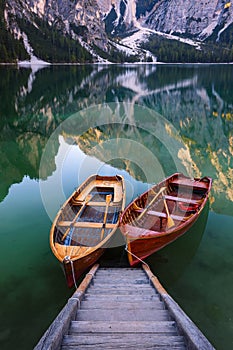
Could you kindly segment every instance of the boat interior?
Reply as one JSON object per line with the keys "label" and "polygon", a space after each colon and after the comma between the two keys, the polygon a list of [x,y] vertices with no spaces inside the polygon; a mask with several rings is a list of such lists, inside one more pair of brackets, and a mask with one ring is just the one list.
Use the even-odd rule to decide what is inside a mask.
{"label": "boat interior", "polygon": [[[177,178],[172,180],[171,182],[165,182],[158,186],[153,187],[146,193],[140,196],[137,201],[130,205],[124,216],[122,223],[124,225],[136,226],[137,228],[141,228],[159,232],[165,232],[170,228],[168,224],[168,219],[171,219],[173,227],[180,225],[189,219],[199,211],[208,191],[208,181],[195,181],[188,179],[186,180]],[[157,199],[153,204],[153,200],[157,195]]]}
{"label": "boat interior", "polygon": [[54,237],[55,243],[68,246],[75,246],[94,247],[102,241],[116,228],[122,208],[122,203],[123,199],[122,194],[122,184],[119,182],[108,181],[102,182],[95,181],[84,188],[81,192],[77,192],[61,210],[56,224]]}

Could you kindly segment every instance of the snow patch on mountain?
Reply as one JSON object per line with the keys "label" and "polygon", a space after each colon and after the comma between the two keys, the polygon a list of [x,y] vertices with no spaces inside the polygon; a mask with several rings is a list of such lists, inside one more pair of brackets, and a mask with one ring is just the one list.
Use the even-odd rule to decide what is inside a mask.
{"label": "snow patch on mountain", "polygon": [[141,44],[146,42],[152,34],[155,34],[171,40],[176,40],[183,43],[196,47],[198,49],[200,49],[200,42],[196,41],[186,38],[181,38],[178,36],[164,33],[144,27],[137,21],[136,24],[138,30],[132,34],[132,35],[125,38],[120,41],[120,44],[127,47],[131,49],[131,50],[138,51],[142,50],[140,47]]}
{"label": "snow patch on mountain", "polygon": [[30,60],[23,61],[19,61],[18,64],[20,66],[29,66],[33,65],[34,67],[34,71],[35,69],[37,70],[45,66],[49,65],[51,64],[42,60],[41,60],[33,54],[33,49],[29,43],[27,35],[25,33],[21,33],[21,37],[23,38],[24,45],[26,50],[30,57]]}
{"label": "snow patch on mountain", "polygon": [[44,31],[40,21],[51,25],[51,32],[54,28],[63,36],[70,36],[81,43],[84,48],[85,46],[97,62],[108,63],[106,59],[100,57],[102,51],[105,57],[110,53],[113,46],[128,55],[138,56],[140,61],[152,60],[156,62],[156,57],[147,51],[141,48],[141,44],[148,40],[151,35],[155,34],[171,40],[176,40],[200,49],[202,42],[214,33],[214,38],[220,41],[221,35],[233,22],[233,2],[225,0],[207,0],[203,1],[195,0],[184,1],[180,0],[76,0],[52,0],[6,0],[4,15],[7,28],[17,39],[23,38],[24,45],[30,57],[29,64],[39,63],[44,64],[48,63],[37,58],[33,52],[33,42],[28,43],[28,38],[20,34],[19,23],[18,19],[25,20],[34,26],[40,33]]}

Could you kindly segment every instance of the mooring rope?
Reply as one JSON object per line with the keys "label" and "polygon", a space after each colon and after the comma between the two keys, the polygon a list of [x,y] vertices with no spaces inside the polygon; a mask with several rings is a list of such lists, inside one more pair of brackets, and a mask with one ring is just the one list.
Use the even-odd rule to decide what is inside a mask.
{"label": "mooring rope", "polygon": [[77,289],[76,279],[75,276],[73,264],[73,261],[70,259],[71,268],[72,272],[73,281],[76,289]]}
{"label": "mooring rope", "polygon": [[132,252],[128,250],[128,246],[126,243],[125,249],[126,251],[138,260],[144,264],[150,269],[149,265],[143,260],[141,259],[133,253]]}
{"label": "mooring rope", "polygon": [[[146,265],[149,270],[151,271],[149,266],[145,261],[141,259],[133,253],[127,249],[128,245],[126,243],[125,249],[126,251],[141,262]],[[152,280],[153,278],[157,278],[152,272],[152,276],[148,276],[149,284],[153,283]]]}

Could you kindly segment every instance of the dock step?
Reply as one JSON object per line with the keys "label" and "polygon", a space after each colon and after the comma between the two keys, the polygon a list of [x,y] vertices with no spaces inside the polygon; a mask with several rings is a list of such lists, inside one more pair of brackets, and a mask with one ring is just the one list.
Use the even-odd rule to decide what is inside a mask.
{"label": "dock step", "polygon": [[100,268],[97,263],[91,269],[72,296],[37,344],[34,350],[94,350],[98,349],[113,350],[129,349],[134,350],[191,350],[215,350],[213,346],[166,291],[151,271],[148,265],[143,264],[141,269],[123,268]]}
{"label": "dock step", "polygon": [[127,294],[120,294],[104,295],[100,295],[86,294],[84,300],[88,301],[89,300],[95,300],[96,302],[101,301],[106,301],[104,300],[113,301],[117,301],[126,302],[131,301],[132,303],[132,299],[136,303],[134,304],[139,303],[142,301],[150,301],[159,300],[159,296],[157,295],[150,294],[144,295],[135,296],[132,298],[131,295]]}
{"label": "dock step", "polygon": [[156,290],[149,281],[148,277],[142,269],[128,268],[99,268],[93,279],[92,283],[88,288],[77,312],[76,319],[72,321],[68,332],[63,339],[61,350],[82,349],[126,349],[186,349],[183,337],[179,334],[175,323]]}
{"label": "dock step", "polygon": [[[95,300],[85,300],[81,302],[81,306],[82,310],[91,309],[89,310],[98,309],[103,309],[101,310],[108,309],[113,309],[113,310],[117,308],[118,310],[127,309],[137,310],[138,309],[150,309],[151,307],[151,301],[149,300],[145,300],[147,301],[140,300],[140,302],[136,302],[131,300],[121,300],[123,301],[117,300],[119,301],[113,300],[99,300],[97,303],[97,299]],[[164,303],[158,300],[154,300],[153,303],[153,308],[157,310],[158,309],[164,309]]]}
{"label": "dock step", "polygon": [[85,336],[77,336],[73,335],[64,337],[62,346],[62,350],[77,349],[110,349],[115,350],[119,348],[122,349],[165,349],[176,349],[183,350],[185,349],[183,337],[179,336],[167,336],[162,335],[146,334],[143,336],[140,334],[112,334],[103,336],[97,335]]}
{"label": "dock step", "polygon": [[146,333],[176,335],[177,333],[176,326],[174,321],[133,321],[129,323],[128,321],[110,321],[112,322],[106,321],[99,322],[91,321],[72,321],[70,329],[70,334],[76,335],[74,334],[93,333],[125,333],[129,333],[133,334],[136,333]]}
{"label": "dock step", "polygon": [[105,309],[104,310],[100,309],[93,309],[90,313],[90,310],[86,310],[80,309],[77,313],[77,320],[88,321],[88,320],[93,321],[102,321],[106,320],[111,321],[122,321],[127,320],[131,323],[131,320],[144,321],[151,321],[168,320],[170,319],[169,314],[166,310],[158,310],[154,308],[148,309],[132,309],[119,310],[118,308],[113,310]]}

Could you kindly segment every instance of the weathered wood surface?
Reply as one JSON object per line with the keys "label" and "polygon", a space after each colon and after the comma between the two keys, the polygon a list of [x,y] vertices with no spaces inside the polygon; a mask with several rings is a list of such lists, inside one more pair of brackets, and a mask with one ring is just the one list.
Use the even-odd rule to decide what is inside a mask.
{"label": "weathered wood surface", "polygon": [[173,299],[167,292],[160,283],[156,276],[154,276],[149,267],[143,264],[143,268],[152,282],[155,288],[158,292],[165,305],[171,316],[175,321],[179,332],[184,335],[185,339],[186,339],[187,349],[194,350],[214,350],[213,346],[198,328]]}
{"label": "weathered wood surface", "polygon": [[61,311],[37,344],[33,350],[55,350],[60,349],[63,337],[69,330],[70,325],[71,321],[75,319],[76,313],[79,306],[86,290],[91,282],[93,277],[97,270],[99,265],[97,264],[93,266],[93,267],[87,275],[71,298],[70,298],[65,306]]}
{"label": "weathered wood surface", "polygon": [[94,267],[67,304],[68,310],[72,304],[69,318],[64,311],[50,328],[34,350],[86,350],[103,349],[107,350],[126,349],[142,350],[140,349],[181,350],[215,350],[200,331],[167,293],[148,267],[144,265],[143,269],[113,268],[100,268]]}
{"label": "weathered wood surface", "polygon": [[63,349],[69,349],[69,347],[76,346],[77,350],[81,346],[93,346],[93,349],[105,349],[107,345],[107,347],[113,349],[126,349],[130,348],[133,349],[144,349],[145,347],[156,348],[162,348],[168,349],[172,348],[181,349],[185,349],[183,337],[179,336],[167,336],[152,334],[148,334],[143,335],[139,333],[137,334],[128,334],[124,333],[122,334],[106,334],[103,336],[95,335],[91,335],[89,338],[87,335],[81,336],[75,336],[73,335],[65,336],[63,340]]}
{"label": "weathered wood surface", "polygon": [[61,350],[78,349],[143,349],[186,349],[184,339],[178,332],[174,321],[172,320],[168,311],[165,307],[154,287],[150,284],[148,278],[142,269],[115,268],[107,269],[102,268],[97,271],[94,279],[94,283],[89,286],[78,310],[74,321],[72,321],[68,332],[63,339]]}
{"label": "weathered wood surface", "polygon": [[106,329],[115,333],[122,333],[123,328],[125,333],[151,333],[158,334],[162,333],[163,334],[174,335],[177,333],[176,326],[174,321],[131,321],[130,323],[127,321],[113,321],[109,322],[106,328],[106,322],[86,321],[78,322],[80,321],[73,321],[70,330],[71,334],[82,334],[88,332],[92,332],[105,333]]}

